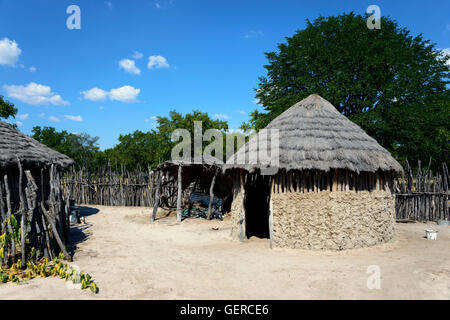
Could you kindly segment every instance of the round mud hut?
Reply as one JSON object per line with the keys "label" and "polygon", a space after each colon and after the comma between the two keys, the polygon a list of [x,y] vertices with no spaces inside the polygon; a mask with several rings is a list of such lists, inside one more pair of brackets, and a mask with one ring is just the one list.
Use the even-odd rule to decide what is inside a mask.
{"label": "round mud hut", "polygon": [[30,259],[38,259],[44,256],[51,259],[61,251],[70,259],[65,247],[69,232],[68,211],[68,205],[63,198],[60,182],[60,170],[74,163],[72,159],[49,148],[15,129],[8,124],[0,121],[0,223],[2,227],[1,232],[19,234],[19,240],[15,237],[7,237],[8,241],[2,241],[0,251],[0,264],[9,266],[20,258],[23,264]]}
{"label": "round mud hut", "polygon": [[[253,236],[270,239],[270,246],[298,248],[338,250],[371,246],[391,240],[394,234],[395,212],[393,190],[393,178],[402,172],[402,167],[389,153],[359,127],[344,116],[328,101],[317,95],[312,95],[292,106],[276,118],[264,129],[254,136],[231,157],[222,169],[231,176],[233,181],[233,201],[231,207],[232,237],[242,241]],[[260,154],[269,154],[278,158],[276,166],[268,165],[266,161],[261,160]],[[272,141],[266,140],[277,136],[279,143],[275,151]]]}

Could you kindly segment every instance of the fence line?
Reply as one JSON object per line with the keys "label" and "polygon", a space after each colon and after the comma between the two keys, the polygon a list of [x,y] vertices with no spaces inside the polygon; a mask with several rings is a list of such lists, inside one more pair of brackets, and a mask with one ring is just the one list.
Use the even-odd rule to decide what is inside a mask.
{"label": "fence line", "polygon": [[[130,172],[122,165],[120,172],[112,171],[109,165],[93,173],[83,169],[78,171],[72,170],[64,176],[61,183],[64,193],[69,194],[71,199],[80,204],[114,206],[135,206],[152,207],[155,202],[155,190],[159,174],[163,174],[161,188],[161,207],[170,208],[176,207],[177,181],[168,172],[158,171],[152,171],[149,167],[146,172],[140,169]],[[450,183],[449,173],[446,164],[442,164],[442,172],[438,172],[434,175],[431,169],[423,170],[419,161],[418,169],[415,177],[408,162],[404,174],[395,181],[395,207],[397,220],[434,221],[445,219],[450,220],[450,214],[448,202],[448,191]]]}
{"label": "fence line", "polygon": [[450,215],[448,203],[448,192],[450,181],[448,169],[445,163],[442,164],[442,172],[437,172],[434,176],[429,165],[427,170],[421,169],[421,162],[419,161],[416,175],[414,176],[408,161],[406,165],[405,173],[401,178],[397,179],[395,191],[396,191],[395,204],[397,220],[431,221],[444,220],[450,220]]}
{"label": "fence line", "polygon": [[[114,206],[131,206],[152,207],[155,199],[154,191],[156,186],[158,172],[153,171],[149,168],[144,172],[140,168],[131,172],[126,170],[125,166],[121,166],[121,172],[112,171],[109,165],[97,171],[90,172],[84,168],[78,171],[72,170],[64,176],[61,183],[65,194],[70,194],[71,199],[80,204]],[[165,196],[162,200],[163,207],[175,207],[174,193],[176,196],[176,182],[167,175],[164,175],[162,179],[163,182],[161,186],[162,192]]]}

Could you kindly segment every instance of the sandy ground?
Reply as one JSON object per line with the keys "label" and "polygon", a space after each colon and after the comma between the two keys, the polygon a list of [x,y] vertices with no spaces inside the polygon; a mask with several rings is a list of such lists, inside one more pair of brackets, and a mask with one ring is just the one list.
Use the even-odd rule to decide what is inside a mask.
{"label": "sandy ground", "polygon": [[[55,278],[37,278],[20,285],[0,284],[0,299],[450,299],[450,228],[433,224],[396,224],[397,235],[393,242],[375,247],[337,252],[312,251],[285,249],[269,249],[269,242],[265,239],[251,239],[243,243],[231,241],[229,218],[221,222],[189,219],[178,225],[173,217],[162,217],[154,224],[149,223],[151,208],[134,208],[93,206],[83,211],[87,214],[87,224],[72,228],[72,236],[76,243],[74,264],[92,275],[100,288],[99,294],[68,287],[65,281]],[[371,265],[379,266],[381,274],[381,288],[369,290],[367,286],[367,268]],[[425,229],[432,227],[439,231],[437,241],[425,240]],[[212,230],[217,225],[219,230]]]}

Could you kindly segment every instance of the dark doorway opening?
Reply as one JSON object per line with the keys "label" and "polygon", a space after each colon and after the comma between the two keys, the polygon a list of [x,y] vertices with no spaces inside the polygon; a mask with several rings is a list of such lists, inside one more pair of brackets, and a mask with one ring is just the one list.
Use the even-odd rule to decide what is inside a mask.
{"label": "dark doorway opening", "polygon": [[270,205],[271,183],[271,176],[263,176],[259,174],[252,174],[247,176],[247,180],[245,186],[245,193],[246,195],[244,203],[245,209],[245,226],[247,239],[253,236],[260,238],[270,238],[269,227],[269,213]]}

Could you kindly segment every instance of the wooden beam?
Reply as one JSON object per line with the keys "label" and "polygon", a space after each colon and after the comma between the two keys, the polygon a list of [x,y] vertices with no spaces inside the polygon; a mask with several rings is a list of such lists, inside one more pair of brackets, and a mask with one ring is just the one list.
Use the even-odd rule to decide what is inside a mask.
{"label": "wooden beam", "polygon": [[155,201],[153,209],[152,217],[151,218],[151,222],[155,221],[156,217],[157,210],[159,206],[160,198],[160,191],[162,176],[162,174],[159,169],[158,172],[158,179],[156,188],[155,193]]}
{"label": "wooden beam", "polygon": [[338,169],[335,169],[332,177],[332,191],[334,192],[338,191]]}
{"label": "wooden beam", "polygon": [[211,184],[210,189],[210,199],[209,203],[207,216],[207,220],[210,220],[211,218],[213,201],[214,199],[214,187],[217,175],[218,175],[219,170],[218,167],[215,171]]}
{"label": "wooden beam", "polygon": [[178,167],[178,179],[177,198],[177,221],[180,222],[181,222],[182,218],[182,210],[181,205],[182,199],[182,168],[181,163]]}
{"label": "wooden beam", "polygon": [[240,241],[242,242],[244,241],[245,231],[245,174],[243,170],[241,170],[240,173],[240,192],[244,193],[243,194],[243,197],[241,206],[240,210],[240,217],[239,221],[240,227]]}
{"label": "wooden beam", "polygon": [[273,204],[272,199],[270,194],[269,207],[269,227],[270,245],[271,250],[273,246]]}

